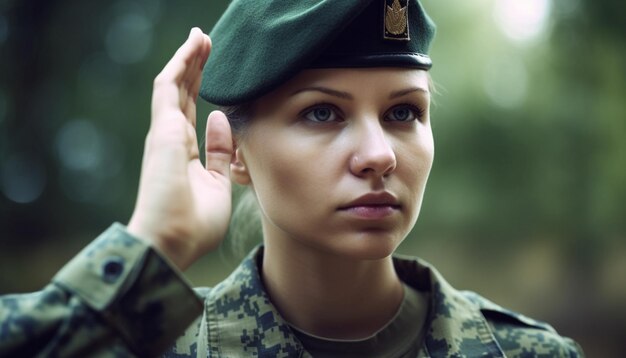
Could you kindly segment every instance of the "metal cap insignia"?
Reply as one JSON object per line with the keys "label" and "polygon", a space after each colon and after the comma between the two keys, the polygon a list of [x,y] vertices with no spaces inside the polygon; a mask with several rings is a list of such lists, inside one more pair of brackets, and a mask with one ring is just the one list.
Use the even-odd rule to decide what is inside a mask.
{"label": "metal cap insignia", "polygon": [[410,41],[409,33],[408,10],[408,0],[393,0],[390,6],[390,0],[384,0],[384,39],[393,40]]}

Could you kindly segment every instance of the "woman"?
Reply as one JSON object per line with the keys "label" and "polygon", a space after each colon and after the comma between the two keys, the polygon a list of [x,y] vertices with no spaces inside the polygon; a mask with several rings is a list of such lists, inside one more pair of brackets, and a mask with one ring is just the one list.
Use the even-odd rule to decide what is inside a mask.
{"label": "woman", "polygon": [[[46,289],[36,294],[3,297],[0,306],[0,354],[10,356],[38,355],[47,356],[126,355],[207,356],[322,356],[448,357],[457,356],[577,356],[581,354],[574,341],[559,336],[551,327],[504,309],[475,294],[453,290],[433,268],[417,259],[392,257],[393,252],[415,224],[434,153],[429,114],[430,98],[427,51],[435,29],[417,1],[322,1],[276,2],[234,1],[214,29],[215,48],[207,63],[212,42],[196,28],[154,81],[151,128],[147,136],[137,205],[127,228],[116,223],[63,269]],[[252,190],[262,214],[264,245],[252,252],[229,278],[214,288],[192,290],[177,272],[218,246],[227,231],[231,209],[231,180]],[[195,101],[199,91],[204,99],[226,107],[209,115],[206,134],[206,164],[202,166],[196,142]]]}

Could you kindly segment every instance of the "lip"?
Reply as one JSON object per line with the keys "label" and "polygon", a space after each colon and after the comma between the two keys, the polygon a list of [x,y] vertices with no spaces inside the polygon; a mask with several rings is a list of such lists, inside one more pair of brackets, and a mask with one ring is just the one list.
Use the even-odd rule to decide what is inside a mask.
{"label": "lip", "polygon": [[362,219],[382,219],[391,215],[401,209],[401,206],[397,198],[388,192],[382,192],[380,193],[369,193],[358,198],[339,208],[339,211],[345,212]]}
{"label": "lip", "polygon": [[365,195],[361,196],[338,209],[343,210],[347,210],[351,208],[368,206],[373,207],[380,206],[384,207],[385,206],[398,208],[399,210],[400,206],[398,199],[393,195],[387,192],[382,192],[378,193],[369,193]]}

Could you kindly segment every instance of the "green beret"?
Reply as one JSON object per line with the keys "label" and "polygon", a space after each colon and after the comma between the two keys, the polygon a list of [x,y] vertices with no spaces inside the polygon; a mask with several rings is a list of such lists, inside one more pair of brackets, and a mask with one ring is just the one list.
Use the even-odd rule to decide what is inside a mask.
{"label": "green beret", "polygon": [[233,0],[210,34],[213,44],[212,51],[204,68],[200,96],[207,101],[219,105],[230,105],[241,104],[255,99],[271,91],[305,68],[370,67],[407,67],[427,70],[433,65],[427,53],[435,32],[434,24],[417,0],[300,0],[296,1],[276,0]]}

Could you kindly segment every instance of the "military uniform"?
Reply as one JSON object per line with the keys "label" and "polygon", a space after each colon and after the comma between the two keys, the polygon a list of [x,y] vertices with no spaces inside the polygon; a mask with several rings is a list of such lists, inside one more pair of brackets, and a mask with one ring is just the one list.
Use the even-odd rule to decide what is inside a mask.
{"label": "military uniform", "polygon": [[[163,356],[170,357],[311,357],[267,297],[259,274],[258,263],[263,254],[262,247],[252,252],[228,278],[213,288],[192,289],[179,272],[153,249],[128,234],[122,225],[115,224],[63,268],[42,292],[0,297],[0,357],[100,356],[105,357]],[[573,340],[559,336],[550,326],[505,309],[471,292],[454,290],[436,270],[419,259],[394,257],[396,272],[404,282],[416,289],[429,292],[430,299],[425,338],[418,357],[583,357],[582,351]]]}

